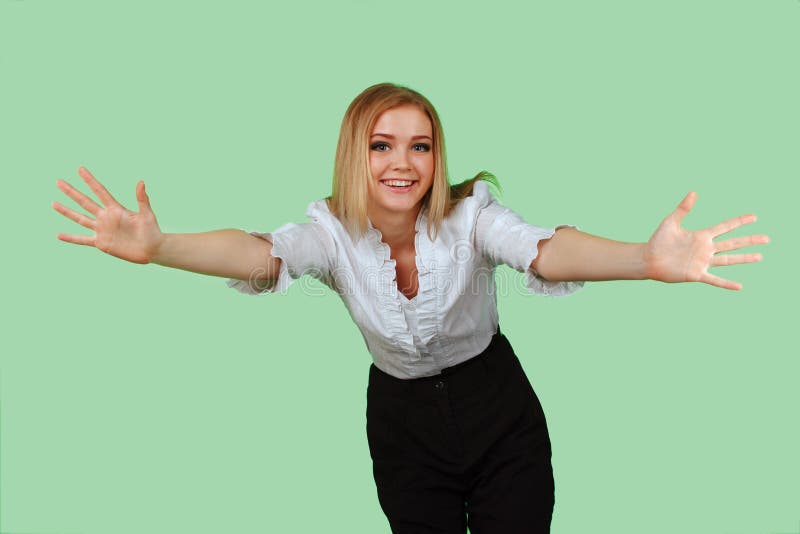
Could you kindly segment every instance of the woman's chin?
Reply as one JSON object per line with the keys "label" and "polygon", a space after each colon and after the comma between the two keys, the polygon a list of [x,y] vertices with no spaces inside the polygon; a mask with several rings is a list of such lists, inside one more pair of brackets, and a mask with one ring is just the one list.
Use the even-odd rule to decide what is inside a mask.
{"label": "woman's chin", "polygon": [[370,191],[370,204],[376,211],[380,211],[388,214],[417,213],[424,196],[422,182],[416,181],[409,187],[392,189],[391,186],[381,183]]}

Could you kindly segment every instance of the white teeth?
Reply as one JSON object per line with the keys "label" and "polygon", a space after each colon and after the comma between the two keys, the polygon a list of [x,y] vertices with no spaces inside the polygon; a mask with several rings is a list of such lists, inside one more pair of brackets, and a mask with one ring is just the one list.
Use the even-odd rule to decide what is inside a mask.
{"label": "white teeth", "polygon": [[410,181],[390,180],[385,180],[384,183],[390,186],[396,186],[403,187],[411,185],[414,182]]}

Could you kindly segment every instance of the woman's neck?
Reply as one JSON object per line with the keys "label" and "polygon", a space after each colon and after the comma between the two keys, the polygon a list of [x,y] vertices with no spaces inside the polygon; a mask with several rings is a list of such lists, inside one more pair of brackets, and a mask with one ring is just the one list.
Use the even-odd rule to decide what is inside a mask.
{"label": "woman's neck", "polygon": [[373,226],[381,232],[382,240],[385,243],[393,250],[401,250],[414,247],[415,229],[415,224],[421,208],[417,207],[416,209],[406,212],[389,212],[383,211],[377,212],[368,210],[368,216]]}

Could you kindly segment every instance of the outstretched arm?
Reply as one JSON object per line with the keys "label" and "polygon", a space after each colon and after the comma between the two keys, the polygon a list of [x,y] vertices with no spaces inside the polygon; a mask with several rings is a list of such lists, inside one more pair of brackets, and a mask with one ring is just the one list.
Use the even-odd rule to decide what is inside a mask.
{"label": "outstretched arm", "polygon": [[64,206],[57,202],[53,202],[53,208],[61,214],[94,232],[91,236],[59,233],[57,237],[66,242],[94,247],[106,253],[134,263],[153,263],[209,275],[245,280],[270,280],[278,278],[280,259],[271,256],[272,243],[237,229],[230,229],[190,234],[164,234],[160,230],[145,190],[144,182],[139,182],[135,191],[140,211],[133,212],[120,205],[103,185],[93,177],[87,169],[82,167],[77,171],[99,199],[100,205],[64,181],[59,179],[57,186],[92,216],[87,216]]}
{"label": "outstretched arm", "polygon": [[530,266],[543,278],[553,281],[590,281],[636,279],[651,279],[666,282],[701,282],[728,289],[741,290],[741,284],[710,274],[707,269],[713,267],[761,261],[761,253],[722,255],[717,254],[735,250],[751,245],[769,243],[767,235],[752,235],[714,242],[715,238],[756,220],[755,215],[743,215],[702,230],[688,231],[680,227],[681,222],[694,204],[697,195],[693,192],[688,194],[674,211],[664,219],[647,243],[624,243],[590,235],[572,228],[560,228],[551,239],[539,243],[539,253]]}

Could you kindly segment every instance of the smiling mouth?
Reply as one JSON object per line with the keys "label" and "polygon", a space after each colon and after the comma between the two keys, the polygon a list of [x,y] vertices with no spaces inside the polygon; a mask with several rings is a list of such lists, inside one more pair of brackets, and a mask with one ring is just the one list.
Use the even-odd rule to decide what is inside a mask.
{"label": "smiling mouth", "polygon": [[381,180],[381,182],[387,185],[392,186],[397,186],[402,187],[410,185],[416,181],[414,180],[392,179]]}
{"label": "smiling mouth", "polygon": [[392,189],[401,191],[410,189],[418,181],[413,180],[387,179],[385,180],[380,180],[381,184],[388,187]]}

